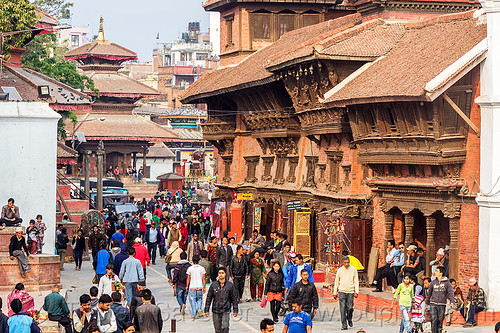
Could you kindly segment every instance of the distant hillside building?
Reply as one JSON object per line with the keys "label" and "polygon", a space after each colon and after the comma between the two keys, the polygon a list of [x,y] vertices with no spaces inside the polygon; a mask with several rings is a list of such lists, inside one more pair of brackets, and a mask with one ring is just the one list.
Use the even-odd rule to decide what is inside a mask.
{"label": "distant hillside building", "polygon": [[[182,38],[171,43],[164,44],[161,48],[153,50],[153,71],[158,73],[158,91],[166,95],[167,106],[174,109],[182,105],[177,100],[177,95],[188,87],[204,74],[212,69],[217,67],[217,58],[212,57],[213,47],[209,35],[201,32],[199,22],[190,22],[188,25],[188,30],[182,34]],[[205,108],[200,103],[196,108]]]}

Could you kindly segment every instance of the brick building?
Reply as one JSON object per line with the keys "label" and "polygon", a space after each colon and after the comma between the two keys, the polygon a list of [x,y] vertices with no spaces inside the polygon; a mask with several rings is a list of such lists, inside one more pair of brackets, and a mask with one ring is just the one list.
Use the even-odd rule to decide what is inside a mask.
{"label": "brick building", "polygon": [[[233,201],[233,193],[253,193],[252,201],[234,202],[231,206],[231,221],[242,221],[244,235],[248,237],[253,227],[259,226],[265,234],[276,228],[288,234],[299,252],[315,257],[321,262],[338,261],[337,245],[347,248],[366,265],[371,246],[379,249],[381,262],[387,240],[419,243],[427,252],[427,262],[433,259],[438,248],[450,245],[450,276],[463,281],[478,274],[478,207],[474,200],[479,180],[479,136],[480,110],[474,100],[479,94],[479,64],[484,59],[486,27],[482,20],[473,17],[473,11],[460,12],[479,7],[477,3],[441,3],[439,11],[425,2],[409,5],[373,1],[348,5],[359,12],[292,31],[247,57],[235,66],[224,67],[201,78],[181,96],[184,103],[207,103],[209,110],[203,136],[219,150],[218,197],[222,200]],[[301,210],[288,210],[287,203],[299,200]],[[239,226],[232,222],[228,226],[231,235]]]}

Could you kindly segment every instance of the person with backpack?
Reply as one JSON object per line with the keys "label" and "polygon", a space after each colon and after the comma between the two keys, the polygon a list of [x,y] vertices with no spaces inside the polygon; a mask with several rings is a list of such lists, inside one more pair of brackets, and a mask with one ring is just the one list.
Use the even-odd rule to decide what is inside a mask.
{"label": "person with backpack", "polygon": [[174,269],[173,277],[172,281],[174,290],[175,290],[177,300],[180,307],[180,312],[183,316],[185,313],[186,304],[188,293],[186,289],[187,285],[187,270],[191,265],[187,259],[187,253],[183,251],[180,255],[180,260],[177,264]]}
{"label": "person with backpack", "polygon": [[64,264],[67,251],[67,247],[69,241],[66,228],[62,228],[61,233],[58,234],[56,238],[56,243],[57,253],[59,254],[60,260],[60,270],[63,271],[64,269]]}

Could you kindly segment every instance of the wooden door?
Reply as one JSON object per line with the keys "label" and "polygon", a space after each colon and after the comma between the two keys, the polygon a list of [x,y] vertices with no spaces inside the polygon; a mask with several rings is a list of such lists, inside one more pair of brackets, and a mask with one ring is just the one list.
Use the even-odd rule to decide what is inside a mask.
{"label": "wooden door", "polygon": [[368,260],[371,247],[372,243],[372,231],[371,220],[352,219],[350,222],[351,226],[350,238],[351,244],[351,255],[359,259],[363,265],[363,266],[367,267]]}

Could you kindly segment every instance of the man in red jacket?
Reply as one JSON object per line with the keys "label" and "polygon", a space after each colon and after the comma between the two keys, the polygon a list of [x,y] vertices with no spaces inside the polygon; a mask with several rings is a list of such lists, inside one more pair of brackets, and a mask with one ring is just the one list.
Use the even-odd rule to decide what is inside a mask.
{"label": "man in red jacket", "polygon": [[136,238],[133,247],[136,251],[136,253],[135,258],[139,260],[141,262],[144,272],[144,276],[146,279],[146,266],[150,266],[150,257],[146,247],[141,243],[141,239],[140,238]]}

